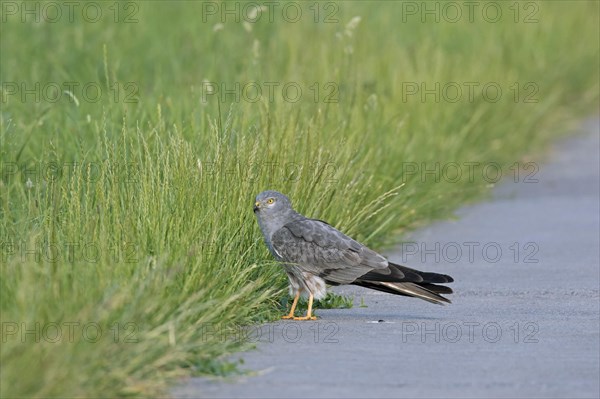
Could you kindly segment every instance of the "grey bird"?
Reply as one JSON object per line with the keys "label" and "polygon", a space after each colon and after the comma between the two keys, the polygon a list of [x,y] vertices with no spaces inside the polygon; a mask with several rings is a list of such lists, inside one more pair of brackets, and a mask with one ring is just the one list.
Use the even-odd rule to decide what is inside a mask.
{"label": "grey bird", "polygon": [[[280,262],[288,275],[290,292],[294,299],[290,312],[283,319],[306,320],[316,319],[312,314],[313,299],[322,299],[326,294],[326,284],[335,285],[352,284],[392,294],[419,298],[436,304],[451,303],[448,299],[439,294],[452,294],[451,288],[439,284],[454,282],[449,275],[427,272],[423,272],[389,262],[386,258],[344,234],[325,222],[320,220],[307,218],[294,210],[288,197],[276,191],[268,190],[257,195],[254,206],[254,212],[269,251]],[[295,318],[294,314],[300,295],[309,295],[307,315]]]}

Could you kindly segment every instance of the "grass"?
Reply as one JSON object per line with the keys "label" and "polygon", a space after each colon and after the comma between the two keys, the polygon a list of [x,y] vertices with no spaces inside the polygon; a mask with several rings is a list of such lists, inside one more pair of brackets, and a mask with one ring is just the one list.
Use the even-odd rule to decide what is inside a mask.
{"label": "grass", "polygon": [[[437,179],[419,172],[438,165],[496,162],[506,177],[535,157],[552,139],[576,126],[575,122],[598,107],[598,2],[538,1],[537,22],[525,23],[525,3],[515,23],[509,3],[500,3],[506,18],[492,24],[477,14],[473,23],[464,18],[456,23],[408,16],[402,2],[359,2],[319,3],[318,24],[308,3],[300,3],[304,17],[294,24],[277,15],[248,24],[203,13],[201,2],[156,2],[122,3],[116,18],[110,3],[99,3],[105,16],[95,23],[84,19],[78,10],[70,22],[66,11],[53,24],[3,10],[0,73],[2,83],[0,213],[0,304],[2,328],[0,391],[1,397],[97,397],[158,395],[180,377],[195,374],[227,374],[236,367],[221,360],[228,354],[247,348],[247,342],[227,338],[241,326],[273,319],[284,313],[279,299],[285,296],[285,276],[267,253],[251,211],[255,194],[269,187],[289,194],[300,212],[328,221],[359,240],[377,248],[393,244],[408,229],[451,214],[457,206],[485,195],[492,179],[476,168],[473,178]],[[466,91],[471,81],[478,84],[472,99],[465,93],[454,102],[453,82]],[[422,89],[434,89],[437,81],[444,92],[422,96]],[[500,99],[479,89],[501,87]],[[239,82],[240,96],[219,93],[236,87]],[[246,83],[257,82],[263,94],[256,99],[256,87]],[[303,92],[296,102],[292,91],[299,86]],[[338,23],[323,22],[332,11]],[[124,22],[131,11],[138,22]],[[277,82],[270,97],[268,82]]]}

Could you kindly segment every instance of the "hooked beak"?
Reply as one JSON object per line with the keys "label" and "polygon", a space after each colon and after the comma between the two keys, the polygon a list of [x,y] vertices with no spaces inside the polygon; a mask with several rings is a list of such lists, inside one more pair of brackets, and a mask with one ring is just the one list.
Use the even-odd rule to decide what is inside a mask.
{"label": "hooked beak", "polygon": [[260,207],[260,202],[257,201],[254,205],[253,212],[254,210],[254,213],[258,212]]}

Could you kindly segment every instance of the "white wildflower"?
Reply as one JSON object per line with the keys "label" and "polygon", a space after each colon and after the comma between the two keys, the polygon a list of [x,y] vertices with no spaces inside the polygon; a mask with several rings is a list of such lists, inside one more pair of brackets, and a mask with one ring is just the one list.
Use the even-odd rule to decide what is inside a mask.
{"label": "white wildflower", "polygon": [[207,94],[214,94],[215,92],[215,88],[214,83],[210,81],[207,79],[203,79],[202,84],[203,89],[206,93]]}
{"label": "white wildflower", "polygon": [[353,36],[353,32],[361,21],[361,17],[359,16],[355,16],[348,22],[345,28],[345,34],[349,37]]}
{"label": "white wildflower", "polygon": [[378,105],[378,98],[376,94],[371,94],[367,99],[365,104],[364,107],[365,111],[372,111],[377,109]]}
{"label": "white wildflower", "polygon": [[249,12],[247,14],[247,19],[251,22],[257,22],[258,19],[260,19],[262,12],[267,10],[267,6],[259,6],[253,5]]}

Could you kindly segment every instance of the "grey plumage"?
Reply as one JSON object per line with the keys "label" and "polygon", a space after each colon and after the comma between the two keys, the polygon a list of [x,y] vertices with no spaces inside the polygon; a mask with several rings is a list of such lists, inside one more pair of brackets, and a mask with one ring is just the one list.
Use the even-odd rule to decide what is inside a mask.
{"label": "grey plumage", "polygon": [[420,298],[438,304],[451,302],[439,294],[452,294],[452,289],[437,284],[449,283],[453,281],[452,277],[442,274],[423,272],[389,262],[386,258],[344,234],[323,221],[307,218],[295,211],[287,197],[277,191],[264,191],[256,197],[254,211],[267,246],[275,258],[281,262],[288,275],[290,282],[290,291],[291,295],[308,294],[319,299],[325,296],[325,283],[332,285],[352,284],[394,294]]}

